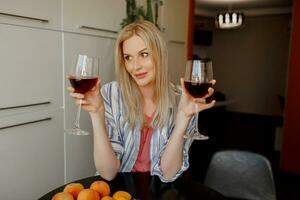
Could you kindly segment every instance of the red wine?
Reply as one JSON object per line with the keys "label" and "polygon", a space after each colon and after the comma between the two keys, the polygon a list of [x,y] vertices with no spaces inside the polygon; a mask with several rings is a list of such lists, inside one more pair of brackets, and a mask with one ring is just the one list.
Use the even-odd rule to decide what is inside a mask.
{"label": "red wine", "polygon": [[208,88],[211,87],[212,87],[212,83],[203,83],[187,81],[184,81],[184,85],[186,89],[190,94],[192,96],[195,98],[201,98],[205,96],[207,93],[208,95]]}
{"label": "red wine", "polygon": [[96,77],[87,77],[81,78],[83,77],[77,77],[71,76],[70,75],[69,80],[72,86],[75,90],[75,92],[83,94],[87,92],[92,88],[94,87],[97,82],[98,78]]}

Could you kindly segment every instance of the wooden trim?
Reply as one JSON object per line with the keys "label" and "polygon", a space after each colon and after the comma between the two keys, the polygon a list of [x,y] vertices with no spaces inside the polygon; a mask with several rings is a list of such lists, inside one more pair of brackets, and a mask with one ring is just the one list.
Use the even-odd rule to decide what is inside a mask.
{"label": "wooden trim", "polygon": [[195,0],[189,0],[188,17],[188,25],[187,42],[187,60],[192,59],[193,55],[193,44],[194,26],[195,8]]}
{"label": "wooden trim", "polygon": [[300,175],[300,161],[299,157],[300,147],[300,128],[299,124],[300,114],[300,105],[299,103],[300,99],[299,95],[300,91],[299,76],[300,78],[300,62],[299,58],[300,44],[300,1],[293,0],[293,13],[290,51],[288,75],[286,100],[284,113],[285,117],[283,132],[283,138],[281,160],[281,169],[291,173]]}

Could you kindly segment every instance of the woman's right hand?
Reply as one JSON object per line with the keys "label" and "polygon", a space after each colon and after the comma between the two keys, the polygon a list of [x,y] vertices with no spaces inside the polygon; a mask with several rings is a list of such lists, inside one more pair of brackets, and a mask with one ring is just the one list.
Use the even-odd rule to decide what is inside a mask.
{"label": "woman's right hand", "polygon": [[98,78],[98,80],[95,86],[90,90],[84,94],[79,93],[75,93],[75,89],[72,87],[67,87],[68,92],[69,90],[69,95],[75,99],[75,102],[78,106],[80,103],[81,100],[81,105],[84,110],[91,113],[103,112],[104,110],[104,105],[102,97],[100,93],[101,82]]}
{"label": "woman's right hand", "polygon": [[[206,98],[211,97],[214,92],[214,90],[211,86],[208,90],[208,94],[201,98],[195,98],[189,94],[189,93],[185,87],[183,78],[181,78],[180,81],[182,90],[182,94],[179,102],[178,109],[182,111],[185,115],[185,116],[190,118],[197,113],[210,108],[214,106],[216,101],[214,99],[212,102],[208,103],[206,103]],[[216,80],[212,80],[212,84],[213,86],[216,82]]]}

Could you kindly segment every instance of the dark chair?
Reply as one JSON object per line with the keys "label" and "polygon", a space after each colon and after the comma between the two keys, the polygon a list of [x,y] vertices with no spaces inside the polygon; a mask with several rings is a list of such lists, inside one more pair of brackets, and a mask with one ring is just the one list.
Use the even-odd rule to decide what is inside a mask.
{"label": "dark chair", "polygon": [[204,182],[205,185],[219,192],[228,197],[253,200],[276,200],[275,187],[270,162],[266,158],[261,155],[255,153],[244,151],[230,150],[225,151],[220,151],[215,153],[212,158],[210,162],[206,176]]}

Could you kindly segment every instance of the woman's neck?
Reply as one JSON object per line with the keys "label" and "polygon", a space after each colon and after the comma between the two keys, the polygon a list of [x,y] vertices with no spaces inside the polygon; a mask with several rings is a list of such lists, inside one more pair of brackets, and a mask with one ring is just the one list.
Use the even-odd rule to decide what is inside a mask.
{"label": "woman's neck", "polygon": [[152,85],[149,85],[141,87],[140,88],[141,93],[144,100],[145,101],[153,101],[154,103],[155,97],[155,93],[154,95],[155,88],[154,90],[154,85],[150,84]]}
{"label": "woman's neck", "polygon": [[155,92],[154,86],[148,85],[150,86],[140,87],[140,90],[143,97],[143,111],[145,115],[150,116],[153,114],[156,109],[155,95],[154,90]]}

